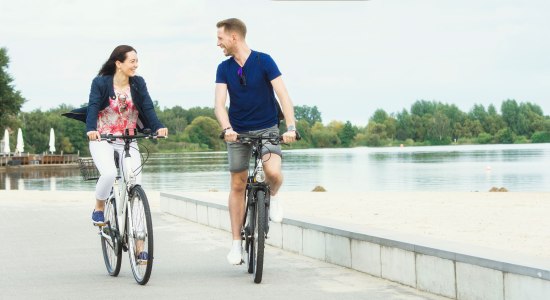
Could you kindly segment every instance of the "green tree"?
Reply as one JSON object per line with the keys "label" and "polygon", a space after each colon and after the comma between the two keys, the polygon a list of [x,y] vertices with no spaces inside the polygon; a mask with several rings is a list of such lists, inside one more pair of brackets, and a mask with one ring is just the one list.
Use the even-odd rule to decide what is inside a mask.
{"label": "green tree", "polygon": [[433,115],[435,113],[436,107],[436,103],[435,101],[429,102],[431,101],[421,100],[417,100],[411,107],[411,114],[416,115],[420,117],[424,116],[425,114],[429,114]]}
{"label": "green tree", "polygon": [[531,138],[532,143],[550,143],[550,131],[538,131],[532,134]]}
{"label": "green tree", "polygon": [[339,136],[342,146],[346,147],[350,147],[356,135],[356,131],[349,120],[344,125],[338,136]]}
{"label": "green tree", "polygon": [[296,123],[296,128],[302,139],[301,143],[305,143],[310,144],[312,140],[311,126],[310,125],[306,120],[298,120]]}
{"label": "green tree", "polygon": [[516,101],[517,100],[509,99],[502,102],[501,109],[502,117],[507,126],[515,133],[518,133],[518,123],[519,107]]}
{"label": "green tree", "polygon": [[187,126],[184,132],[189,142],[194,143],[201,145],[206,145],[209,149],[214,150],[218,150],[222,149],[223,145],[222,141],[219,137],[220,132],[219,127],[217,121],[209,117],[205,116],[199,116],[193,120],[189,126]]}
{"label": "green tree", "polygon": [[374,113],[370,120],[375,122],[379,124],[383,124],[389,116],[388,115],[383,109],[377,109]]}
{"label": "green tree", "polygon": [[[374,121],[369,121],[368,125],[367,126],[367,137],[376,135],[378,141],[386,139],[386,127],[384,124],[380,124]],[[372,147],[372,144],[368,145]]]}
{"label": "green tree", "polygon": [[487,133],[483,132],[479,134],[477,138],[477,143],[482,144],[488,144],[493,142],[493,136]]}
{"label": "green tree", "polygon": [[187,123],[190,124],[197,118],[200,116],[204,116],[216,120],[216,117],[214,112],[214,108],[210,107],[193,107],[188,110],[186,115],[187,119]]}
{"label": "green tree", "polygon": [[450,143],[451,139],[450,135],[451,131],[450,119],[440,110],[436,111],[434,116],[432,116],[429,122],[431,123],[429,127],[428,134],[428,139],[434,144],[446,144]]}
{"label": "green tree", "polygon": [[396,138],[399,140],[405,140],[409,138],[413,138],[414,136],[414,129],[412,119],[412,117],[405,108],[404,110],[403,108],[402,112],[397,114],[396,119]]}
{"label": "green tree", "polygon": [[493,104],[489,105],[487,111],[488,115],[487,118],[483,124],[482,122],[483,128],[484,126],[484,131],[492,135],[493,136],[495,136],[498,131],[506,127],[506,124],[502,116],[500,116],[497,112]]}
{"label": "green tree", "polygon": [[171,135],[178,135],[182,133],[185,129],[189,123],[187,117],[187,111],[180,106],[175,106],[171,108],[166,108],[158,114],[159,119],[168,129]]}
{"label": "green tree", "polygon": [[15,89],[12,83],[14,79],[8,74],[7,69],[9,65],[9,59],[6,48],[0,48],[0,130],[10,126],[14,126],[16,123],[16,117],[20,111],[21,107],[25,101],[20,92]]}
{"label": "green tree", "polygon": [[495,137],[495,138],[498,143],[505,144],[510,144],[514,143],[514,141],[515,137],[513,132],[510,128],[506,128],[498,131]]}
{"label": "green tree", "polygon": [[312,126],[317,122],[322,122],[321,114],[316,106],[311,107],[306,105],[301,105],[303,106],[296,106],[294,107],[296,120],[303,120],[307,121],[310,126]]}
{"label": "green tree", "polygon": [[479,104],[475,104],[473,108],[469,111],[468,116],[471,120],[477,120],[481,123],[484,123],[488,116],[488,114],[483,105]]}
{"label": "green tree", "polygon": [[544,117],[540,106],[527,102],[528,103],[520,103],[518,110],[517,131],[518,134],[526,136],[531,136],[535,131],[539,131],[543,129],[544,125]]}
{"label": "green tree", "polygon": [[336,147],[340,145],[340,140],[335,130],[330,130],[332,129],[328,127],[324,127],[322,123],[316,122],[311,130],[312,136],[312,142],[315,147],[324,148]]}

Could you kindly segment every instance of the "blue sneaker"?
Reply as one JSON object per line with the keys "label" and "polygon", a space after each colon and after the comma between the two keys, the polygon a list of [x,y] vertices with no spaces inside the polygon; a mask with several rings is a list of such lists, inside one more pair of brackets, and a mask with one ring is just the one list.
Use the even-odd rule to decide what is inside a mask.
{"label": "blue sneaker", "polygon": [[140,252],[137,258],[138,262],[138,264],[147,264],[148,258],[148,252],[144,251],[143,251],[141,252]]}
{"label": "blue sneaker", "polygon": [[97,226],[100,226],[105,224],[104,216],[104,212],[102,211],[96,211],[94,210],[92,214],[92,223]]}

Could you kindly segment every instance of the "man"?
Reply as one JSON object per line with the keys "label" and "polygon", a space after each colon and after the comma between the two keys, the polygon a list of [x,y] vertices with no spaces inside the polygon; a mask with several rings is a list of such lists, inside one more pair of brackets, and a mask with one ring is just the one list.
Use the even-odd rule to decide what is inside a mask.
{"label": "man", "polygon": [[[271,57],[267,54],[251,50],[245,41],[246,33],[246,25],[239,19],[231,18],[217,23],[217,44],[229,58],[218,65],[216,77],[215,102],[215,114],[224,132],[228,150],[229,167],[231,175],[231,188],[228,205],[229,209],[233,242],[227,258],[230,264],[240,264],[242,255],[241,234],[242,221],[245,213],[244,200],[248,166],[251,154],[250,145],[235,143],[238,133],[267,134],[271,132],[279,133],[278,124],[278,113],[279,105],[275,97],[274,91],[280,101],[287,126],[287,130],[283,135],[283,140],[286,144],[296,141],[294,108],[282,79],[280,71]],[[281,171],[281,145],[266,144],[262,152],[265,158],[263,167],[266,175],[266,180],[271,189],[270,206],[270,219],[275,222],[281,222],[283,215],[281,201],[277,197],[277,193],[282,184],[283,178]],[[228,92],[230,97],[229,114],[225,106]]]}

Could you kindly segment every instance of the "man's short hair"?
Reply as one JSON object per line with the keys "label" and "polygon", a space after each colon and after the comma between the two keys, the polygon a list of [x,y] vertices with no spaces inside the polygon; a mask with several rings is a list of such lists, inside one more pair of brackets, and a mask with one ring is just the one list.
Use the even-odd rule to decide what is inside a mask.
{"label": "man's short hair", "polygon": [[244,38],[246,37],[246,33],[247,31],[246,26],[242,20],[235,18],[230,18],[225,20],[220,21],[216,24],[217,28],[219,28],[224,27],[224,31],[227,32],[235,32],[242,36]]}

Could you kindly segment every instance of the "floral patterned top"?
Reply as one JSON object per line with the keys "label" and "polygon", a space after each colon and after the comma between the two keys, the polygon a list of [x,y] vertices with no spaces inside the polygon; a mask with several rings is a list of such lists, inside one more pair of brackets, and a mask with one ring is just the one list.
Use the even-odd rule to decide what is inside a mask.
{"label": "floral patterned top", "polygon": [[110,103],[106,108],[99,112],[97,129],[100,134],[123,134],[126,128],[132,129],[136,128],[136,124],[138,117],[138,111],[133,103],[131,94],[130,87],[122,90],[115,90],[116,99],[111,98],[109,99]]}

